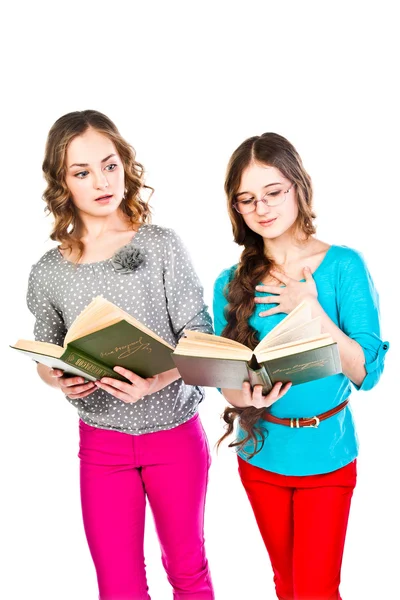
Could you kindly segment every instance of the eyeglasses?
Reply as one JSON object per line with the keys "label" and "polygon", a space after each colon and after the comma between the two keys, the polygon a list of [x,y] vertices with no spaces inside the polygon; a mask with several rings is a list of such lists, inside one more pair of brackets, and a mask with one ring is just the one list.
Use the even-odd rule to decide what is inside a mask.
{"label": "eyeglasses", "polygon": [[257,206],[257,202],[262,202],[266,205],[270,207],[274,207],[279,205],[283,203],[286,199],[288,192],[292,189],[294,184],[292,184],[290,188],[286,190],[276,190],[268,192],[263,198],[259,199],[252,198],[248,198],[234,202],[233,205],[238,213],[244,215],[249,214],[255,211]]}

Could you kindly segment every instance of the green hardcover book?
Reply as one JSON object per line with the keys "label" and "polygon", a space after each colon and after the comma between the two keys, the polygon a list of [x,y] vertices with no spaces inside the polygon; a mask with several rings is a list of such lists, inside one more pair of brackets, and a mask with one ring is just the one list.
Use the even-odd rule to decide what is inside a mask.
{"label": "green hardcover book", "polygon": [[341,373],[341,363],[337,344],[330,335],[321,333],[321,321],[319,317],[312,319],[310,306],[304,301],[284,318],[257,346],[253,351],[244,345],[222,337],[185,330],[185,336],[179,342],[172,356],[183,379],[187,384],[209,386],[230,389],[241,389],[243,381],[249,381],[252,387],[258,384],[262,385],[264,394],[268,393],[276,382],[291,382],[296,385]]}
{"label": "green hardcover book", "polygon": [[101,297],[97,297],[84,309],[71,326],[66,336],[63,347],[51,343],[20,340],[12,347],[40,363],[62,370],[71,375],[79,375],[88,380],[94,381],[106,376],[121,380],[126,379],[114,371],[113,366],[122,366],[143,377],[150,377],[176,367],[171,356],[174,348],[157,335],[126,312]]}

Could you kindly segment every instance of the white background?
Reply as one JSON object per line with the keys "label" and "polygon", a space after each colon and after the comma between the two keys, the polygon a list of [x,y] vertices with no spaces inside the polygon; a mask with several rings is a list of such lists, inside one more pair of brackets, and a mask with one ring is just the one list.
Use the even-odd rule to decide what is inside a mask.
{"label": "white background", "polygon": [[[138,159],[146,166],[148,183],[157,189],[152,201],[155,223],[175,228],[187,245],[205,289],[206,302],[211,303],[213,281],[220,271],[236,262],[240,250],[233,244],[223,191],[224,172],[231,152],[247,137],[272,130],[287,137],[299,151],[314,181],[318,236],[326,242],[351,246],[363,252],[381,296],[383,336],[392,343],[380,384],[370,392],[353,393],[352,402],[360,437],[359,478],[352,506],[342,574],[342,595],[345,600],[398,598],[399,526],[397,488],[398,478],[399,395],[395,371],[399,364],[398,283],[399,134],[398,47],[394,2],[183,2],[68,2],[48,4],[15,2],[3,12],[2,57],[1,163],[3,287],[1,436],[2,572],[0,595],[4,599],[91,600],[97,597],[95,575],[81,523],[78,476],[76,412],[61,396],[41,383],[32,365],[6,347],[20,337],[32,338],[33,319],[24,302],[29,268],[51,245],[48,239],[51,223],[43,215],[41,164],[47,132],[54,121],[64,113],[91,108],[106,112],[136,149]],[[225,447],[213,455],[206,515],[206,541],[217,600],[268,599],[275,598],[268,558],[237,475],[235,455]],[[151,514],[147,515],[146,552],[151,599],[166,600],[172,595],[161,565]],[[212,446],[221,434],[222,398],[210,388],[200,412]]]}

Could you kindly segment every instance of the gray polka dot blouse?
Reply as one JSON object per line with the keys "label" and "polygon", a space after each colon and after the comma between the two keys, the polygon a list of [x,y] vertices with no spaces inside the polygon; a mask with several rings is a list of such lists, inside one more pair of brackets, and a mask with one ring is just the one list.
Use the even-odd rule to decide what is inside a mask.
{"label": "gray polka dot blouse", "polygon": [[[118,270],[111,259],[93,263],[74,264],[63,258],[57,247],[47,252],[31,269],[27,297],[28,307],[36,318],[34,331],[36,340],[63,345],[65,334],[76,317],[96,296],[101,295],[135,317],[174,347],[185,328],[212,333],[212,323],[203,299],[203,291],[184,246],[173,230],[154,225],[143,224],[123,251],[139,252],[145,258],[136,270]],[[195,414],[199,403],[205,397],[203,388],[186,385],[179,379],[154,394],[145,396],[135,403],[127,404],[99,388],[86,398],[76,400],[68,399],[78,410],[80,418],[88,424],[96,427],[115,430],[134,435],[171,429],[188,420]]]}

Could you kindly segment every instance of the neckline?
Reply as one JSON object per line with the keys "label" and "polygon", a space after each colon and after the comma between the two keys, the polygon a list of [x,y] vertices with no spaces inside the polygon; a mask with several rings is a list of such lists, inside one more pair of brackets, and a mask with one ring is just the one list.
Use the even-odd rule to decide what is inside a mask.
{"label": "neckline", "polygon": [[110,262],[114,258],[115,254],[123,248],[130,246],[140,233],[146,225],[145,223],[140,225],[137,231],[135,231],[130,241],[117,249],[110,258],[104,259],[100,261],[79,263],[75,263],[72,261],[65,258],[60,251],[58,245],[55,249],[59,258],[64,262],[72,265],[75,267],[85,267],[99,265],[104,264]]}
{"label": "neckline", "polygon": [[[333,248],[337,247],[333,245],[330,245],[325,254],[322,260],[317,267],[312,273],[313,278],[315,275],[322,266],[326,263],[328,256]],[[305,281],[304,277],[303,279],[299,281]]]}
{"label": "neckline", "polygon": [[[330,245],[325,254],[323,258],[315,270],[311,273],[313,278],[315,278],[315,274],[318,272],[321,267],[326,265],[327,259],[330,258],[332,249],[336,248],[336,246],[334,245]],[[304,282],[305,278],[302,279],[297,281],[301,282]],[[256,285],[265,285],[261,282]],[[280,287],[284,287],[283,283]],[[258,292],[261,293],[266,293],[264,292]]]}

